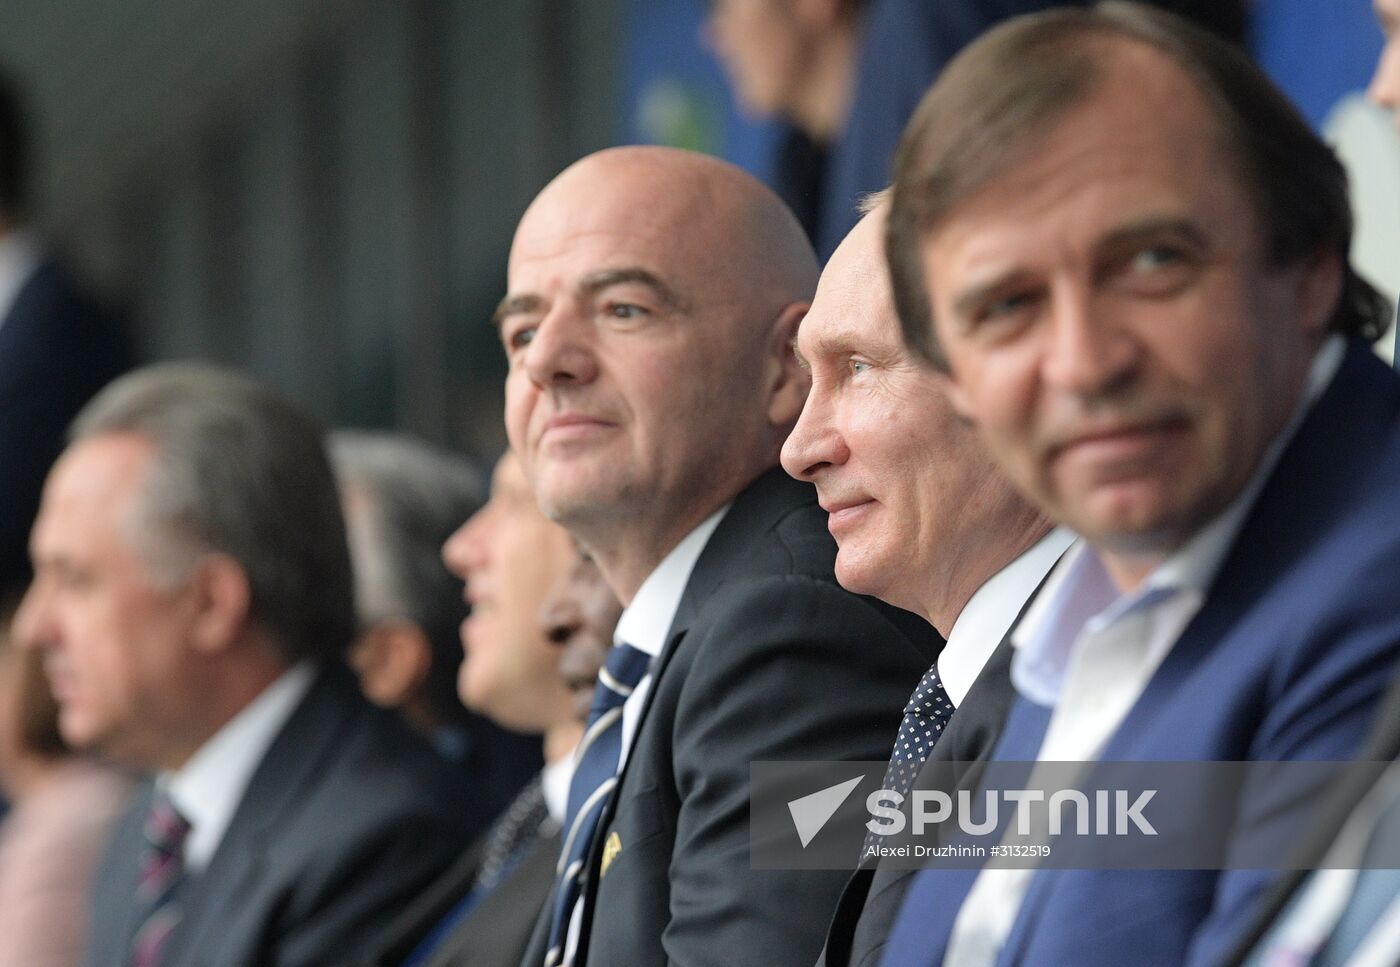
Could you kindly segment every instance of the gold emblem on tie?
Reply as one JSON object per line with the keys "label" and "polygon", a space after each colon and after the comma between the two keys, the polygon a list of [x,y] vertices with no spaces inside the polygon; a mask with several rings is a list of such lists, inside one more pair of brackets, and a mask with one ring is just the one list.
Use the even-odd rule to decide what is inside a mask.
{"label": "gold emblem on tie", "polygon": [[622,844],[617,831],[612,831],[606,838],[601,859],[600,877],[606,874],[613,861],[622,850]]}

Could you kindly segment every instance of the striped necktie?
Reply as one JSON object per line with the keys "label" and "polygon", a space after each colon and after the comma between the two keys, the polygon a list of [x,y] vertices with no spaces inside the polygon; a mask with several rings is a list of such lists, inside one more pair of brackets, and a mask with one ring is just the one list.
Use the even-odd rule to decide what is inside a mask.
{"label": "striped necktie", "polygon": [[180,917],[177,893],[184,874],[183,845],[191,827],[164,794],[157,794],[143,829],[147,845],[141,859],[135,898],[143,914],[131,950],[131,967],[156,967],[160,964],[163,950]]}
{"label": "striped necktie", "polygon": [[648,653],[624,643],[613,648],[600,672],[587,727],[577,753],[578,761],[570,788],[564,826],[564,840],[559,863],[546,967],[557,967],[562,961],[572,912],[580,895],[584,869],[601,813],[616,783],[622,740],[621,718],[625,701],[646,673],[650,660]]}

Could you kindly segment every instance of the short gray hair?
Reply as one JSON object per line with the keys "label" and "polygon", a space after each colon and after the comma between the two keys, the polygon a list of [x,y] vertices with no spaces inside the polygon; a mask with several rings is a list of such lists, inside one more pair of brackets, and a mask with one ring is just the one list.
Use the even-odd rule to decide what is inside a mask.
{"label": "short gray hair", "polygon": [[441,715],[462,714],[456,691],[456,670],[462,656],[458,628],[467,611],[460,581],[445,568],[440,551],[447,538],[483,505],[486,489],[483,475],[470,461],[405,435],[341,429],[330,434],[329,455],[342,490],[354,569],[358,619],[362,630],[386,620],[405,619],[421,628],[433,651],[425,695]]}
{"label": "short gray hair", "polygon": [[155,581],[171,584],[185,579],[201,555],[212,552],[227,554],[245,570],[250,587],[250,616],[288,660],[339,658],[353,636],[354,622],[350,559],[338,494],[324,448],[324,435],[318,424],[287,398],[251,380],[221,369],[196,364],[164,364],[136,370],[108,385],[80,412],[69,430],[73,443],[106,434],[131,433],[148,439],[156,448],[131,525],[133,542]]}

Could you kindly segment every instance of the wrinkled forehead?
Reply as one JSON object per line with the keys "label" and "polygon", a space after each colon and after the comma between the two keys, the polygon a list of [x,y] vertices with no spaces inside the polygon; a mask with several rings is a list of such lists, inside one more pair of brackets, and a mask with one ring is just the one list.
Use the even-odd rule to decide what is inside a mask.
{"label": "wrinkled forehead", "polygon": [[898,342],[899,331],[883,244],[886,211],[883,206],[864,217],[834,251],[820,277],[810,310],[799,325],[798,345],[818,350],[824,342],[839,337],[848,342],[888,345]]}
{"label": "wrinkled forehead", "polygon": [[737,232],[732,202],[702,180],[627,168],[611,168],[595,172],[567,173],[544,190],[523,216],[510,251],[509,273],[511,286],[535,281],[532,277],[543,268],[558,267],[574,275],[628,264],[667,269],[681,276],[703,275],[722,251],[726,238]]}

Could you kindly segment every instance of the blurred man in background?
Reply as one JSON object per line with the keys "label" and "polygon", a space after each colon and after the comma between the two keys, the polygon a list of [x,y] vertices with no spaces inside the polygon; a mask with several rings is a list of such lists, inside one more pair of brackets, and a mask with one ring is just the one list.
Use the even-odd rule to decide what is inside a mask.
{"label": "blurred man in background", "polygon": [[[1063,0],[712,0],[704,30],[704,41],[718,56],[743,110],[752,117],[780,119],[790,126],[780,142],[773,175],[773,186],[799,217],[823,263],[858,220],[857,200],[890,184],[892,159],[899,135],[922,96],[950,59],[987,29],[1008,18],[1067,2]],[[1160,6],[1188,16],[1237,43],[1243,43],[1246,23],[1245,0],[1149,0]]]}
{"label": "blurred man in background", "polygon": [[398,710],[448,762],[460,767],[492,815],[498,813],[539,770],[539,737],[509,732],[464,708],[456,686],[463,655],[458,627],[468,614],[461,581],[444,567],[441,555],[442,542],[482,505],[484,486],[479,473],[466,460],[403,435],[342,430],[331,434],[329,454],[340,485],[355,579],[358,633],[348,655],[366,696],[381,706]]}
{"label": "blurred man in background", "polygon": [[497,820],[391,927],[366,962],[384,967],[469,965],[517,967],[553,881],[574,750],[583,731],[559,672],[561,650],[541,623],[541,611],[576,559],[573,543],[566,531],[540,514],[514,455],[508,452],[496,464],[489,502],[456,530],[441,549],[441,560],[462,581],[473,612],[460,629],[466,654],[459,677],[460,698],[472,709],[515,731],[543,737],[545,764]]}
{"label": "blurred man in background", "polygon": [[0,75],[0,450],[5,466],[0,475],[0,597],[22,594],[30,576],[27,543],[46,473],[63,446],[63,431],[78,410],[95,392],[130,365],[131,355],[123,330],[116,321],[87,298],[45,250],[28,226],[28,205],[31,182],[29,135],[19,92]]}
{"label": "blurred man in background", "polygon": [[31,543],[35,577],[14,624],[18,642],[43,653],[66,742],[154,774],[118,828],[97,879],[86,963],[223,967],[331,964],[377,935],[398,908],[433,879],[484,825],[484,812],[459,772],[448,768],[398,717],[367,703],[342,658],[355,630],[351,569],[339,499],[318,427],[285,399],[250,381],[215,369],[168,365],[139,371],[111,384],[79,414],[70,443],[49,477]]}
{"label": "blurred man in background", "polygon": [[621,614],[621,606],[596,563],[581,549],[573,568],[553,590],[542,612],[542,619],[549,639],[561,648],[559,672],[572,696],[575,713],[581,721],[586,721],[594,697],[597,678],[613,646],[613,633]]}

